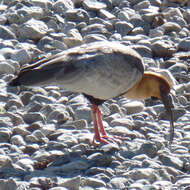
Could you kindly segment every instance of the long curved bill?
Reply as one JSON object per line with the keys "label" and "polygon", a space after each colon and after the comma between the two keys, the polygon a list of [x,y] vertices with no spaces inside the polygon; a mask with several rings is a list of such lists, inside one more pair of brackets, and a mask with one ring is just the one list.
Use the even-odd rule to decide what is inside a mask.
{"label": "long curved bill", "polygon": [[171,105],[170,98],[171,100],[170,93],[168,96],[165,92],[161,92],[161,98],[164,105],[167,113],[169,117],[170,123],[170,144],[172,143],[174,136],[174,124],[173,113],[171,109]]}

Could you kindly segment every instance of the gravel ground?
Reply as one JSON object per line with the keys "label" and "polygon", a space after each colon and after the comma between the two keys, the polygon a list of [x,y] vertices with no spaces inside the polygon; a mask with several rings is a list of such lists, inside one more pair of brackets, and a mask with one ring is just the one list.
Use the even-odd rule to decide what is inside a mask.
{"label": "gravel ground", "polygon": [[[95,190],[190,190],[190,83],[189,79],[190,53],[190,0],[184,0],[48,0],[0,0],[0,147],[0,190]],[[100,40],[116,40],[132,47],[142,55],[147,70],[160,72],[167,76],[173,85],[172,93],[174,104],[175,134],[173,144],[169,147],[169,122],[162,103],[158,101],[149,100],[143,101],[133,101],[120,97],[109,100],[102,105],[103,118],[108,134],[123,136],[124,140],[119,144],[113,143],[106,145],[92,146],[93,134],[93,124],[91,118],[90,105],[82,95],[72,93],[57,86],[49,86],[42,88],[9,88],[6,83],[25,65],[32,63],[40,58],[54,54],[74,46]]]}

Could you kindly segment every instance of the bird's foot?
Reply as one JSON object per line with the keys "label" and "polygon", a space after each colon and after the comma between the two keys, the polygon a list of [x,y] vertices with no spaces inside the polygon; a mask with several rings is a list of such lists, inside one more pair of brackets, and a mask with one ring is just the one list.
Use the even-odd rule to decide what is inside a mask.
{"label": "bird's foot", "polygon": [[98,137],[94,136],[93,140],[93,144],[96,144],[96,142],[102,143],[106,144],[115,143],[121,144],[121,140],[123,140],[123,138],[119,136],[110,136],[104,135],[100,137]]}

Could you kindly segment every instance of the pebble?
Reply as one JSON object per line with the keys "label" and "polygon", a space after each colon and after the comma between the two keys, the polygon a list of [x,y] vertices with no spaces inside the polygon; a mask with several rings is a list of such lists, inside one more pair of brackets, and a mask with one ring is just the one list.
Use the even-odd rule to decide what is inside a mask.
{"label": "pebble", "polygon": [[179,158],[166,155],[162,154],[160,155],[159,156],[160,161],[161,160],[164,165],[173,167],[177,169],[181,170],[183,166],[183,160],[182,162]]}
{"label": "pebble", "polygon": [[15,61],[19,62],[19,63],[21,66],[27,63],[31,60],[31,58],[27,50],[23,49],[19,49],[21,50],[17,50],[13,53],[15,54],[12,54],[11,59]]}
{"label": "pebble", "polygon": [[62,1],[63,0],[59,0],[57,1],[53,4],[53,8],[55,12],[55,13],[62,14],[68,10],[73,9],[74,8],[74,4],[73,4],[72,0],[68,0]]}
{"label": "pebble", "polygon": [[65,18],[70,21],[79,22],[88,22],[89,20],[89,16],[88,12],[82,9],[68,9],[65,14]]}
{"label": "pebble", "polygon": [[71,190],[75,190],[79,189],[81,181],[81,177],[80,176],[76,176],[78,177],[75,177],[63,180],[59,185],[60,186],[62,186]]}
{"label": "pebble", "polygon": [[105,9],[107,7],[105,3],[97,1],[98,0],[83,0],[82,3],[83,6],[86,10],[95,11],[102,9]]}
{"label": "pebble", "polygon": [[5,39],[3,40],[12,39],[16,39],[16,36],[15,35],[8,27],[4,26],[1,25],[0,28],[0,38]]}
{"label": "pebble", "polygon": [[10,140],[11,134],[12,136],[12,131],[10,129],[1,127],[0,132],[0,142],[3,143],[11,141]]}
{"label": "pebble", "polygon": [[33,19],[33,18],[29,20],[23,24],[18,28],[17,35],[22,39],[27,39],[38,40],[40,39],[47,34],[48,30],[48,29],[47,25],[43,22],[39,20]]}
{"label": "pebble", "polygon": [[119,21],[115,23],[115,26],[116,32],[120,33],[123,37],[124,36],[130,33],[134,27],[132,24],[125,21]]}
{"label": "pebble", "polygon": [[137,113],[143,111],[144,107],[144,104],[142,102],[138,101],[134,101],[127,103],[122,106],[126,109],[126,113],[130,115],[131,114]]}
{"label": "pebble", "polygon": [[10,140],[12,144],[19,146],[27,144],[23,141],[25,140],[21,137],[23,136],[17,135],[13,135],[15,136],[12,136]]}
{"label": "pebble", "polygon": [[45,120],[45,118],[43,114],[36,112],[31,113],[33,112],[24,114],[23,118],[25,122],[29,124],[33,123],[37,121],[41,121],[44,122]]}
{"label": "pebble", "polygon": [[68,33],[68,37],[64,37],[63,41],[68,47],[72,47],[81,45],[83,40],[82,36],[81,35],[77,29],[71,29]]}
{"label": "pebble", "polygon": [[128,180],[126,178],[122,177],[115,177],[111,179],[110,182],[113,187],[113,188],[117,189],[121,189],[125,188],[125,184],[127,184]]}
{"label": "pebble", "polygon": [[0,65],[0,74],[5,74],[6,73],[11,74],[15,73],[15,68],[10,64],[6,62],[4,62],[2,61]]}
{"label": "pebble", "polygon": [[104,187],[106,186],[106,183],[101,180],[95,178],[89,177],[87,178],[86,178],[84,183],[85,183],[86,186],[89,186],[93,188]]}
{"label": "pebble", "polygon": [[166,56],[170,57],[172,54],[176,52],[176,50],[175,46],[171,41],[161,40],[159,41],[157,41],[152,44],[152,50],[154,55],[159,57],[160,56]]}
{"label": "pebble", "polygon": [[[81,189],[87,190],[96,189],[100,190],[119,189],[188,189],[190,185],[189,166],[188,158],[190,145],[189,131],[189,113],[190,109],[189,102],[190,98],[189,65],[189,34],[190,14],[189,9],[190,3],[186,0],[142,0],[107,0],[103,1],[93,0],[26,0],[20,1],[6,0],[0,4],[0,87],[0,165],[1,174],[0,189],[29,189],[33,190],[48,189],[52,190]],[[118,135],[124,139],[106,145],[102,144],[96,145],[92,143],[93,137],[93,125],[90,106],[89,102],[81,95],[67,91],[56,86],[17,89],[8,87],[7,84],[22,67],[30,64],[42,57],[60,52],[66,49],[86,43],[105,40],[118,41],[135,49],[143,58],[145,65],[145,70],[154,71],[164,75],[172,85],[173,110],[175,130],[174,141],[170,147],[166,146],[169,138],[169,120],[161,101],[133,101],[118,97],[105,102],[101,108],[103,115],[103,124],[108,135]]]}
{"label": "pebble", "polygon": [[190,47],[189,49],[190,39],[190,38],[187,38],[183,40],[178,44],[178,49],[182,51],[189,51]]}

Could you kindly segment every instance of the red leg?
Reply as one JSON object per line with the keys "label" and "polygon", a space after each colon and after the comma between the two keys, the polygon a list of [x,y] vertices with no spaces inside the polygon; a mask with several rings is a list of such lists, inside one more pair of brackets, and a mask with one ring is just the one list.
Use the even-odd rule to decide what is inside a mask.
{"label": "red leg", "polygon": [[123,139],[122,137],[114,136],[107,136],[107,135],[102,122],[102,115],[100,110],[98,106],[96,105],[92,105],[92,113],[94,125],[94,131],[95,135],[94,136],[93,143],[95,143],[95,141],[101,142],[107,144],[109,144],[111,142],[115,142],[120,143],[120,140],[118,139]]}
{"label": "red leg", "polygon": [[102,117],[101,110],[100,111],[99,107],[97,107],[97,114],[98,126],[100,131],[99,131],[102,136],[101,137],[109,140],[112,141],[120,143],[119,139],[122,140],[123,140],[123,138],[119,136],[110,136],[108,137],[104,128],[102,121]]}
{"label": "red leg", "polygon": [[107,135],[102,122],[102,115],[100,110],[98,106],[97,107],[97,115],[98,125],[100,129],[100,133],[104,136],[106,137]]}
{"label": "red leg", "polygon": [[106,144],[110,143],[105,139],[103,137],[102,139],[100,135],[98,121],[97,116],[98,106],[94,105],[93,104],[91,108],[92,110],[92,114],[94,126],[94,134],[95,132],[93,142],[94,145],[95,141],[102,142]]}

